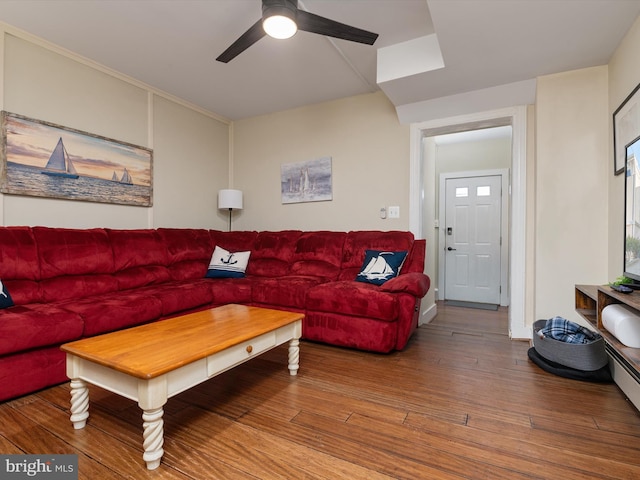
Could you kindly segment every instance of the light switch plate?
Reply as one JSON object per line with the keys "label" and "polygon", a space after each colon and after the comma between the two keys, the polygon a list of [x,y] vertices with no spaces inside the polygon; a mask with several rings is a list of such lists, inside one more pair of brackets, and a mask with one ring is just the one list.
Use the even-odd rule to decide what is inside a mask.
{"label": "light switch plate", "polygon": [[400,207],[398,206],[389,206],[388,208],[388,212],[389,218],[400,218]]}

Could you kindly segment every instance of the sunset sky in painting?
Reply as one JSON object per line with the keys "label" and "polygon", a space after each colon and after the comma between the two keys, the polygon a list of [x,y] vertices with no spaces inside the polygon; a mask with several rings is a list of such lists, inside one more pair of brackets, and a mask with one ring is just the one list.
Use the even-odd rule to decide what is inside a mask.
{"label": "sunset sky in painting", "polygon": [[151,186],[151,156],[148,150],[106,139],[94,137],[11,115],[5,115],[6,147],[6,161],[43,168],[46,164],[60,137],[62,137],[66,150],[79,175],[96,177],[111,180],[114,172],[120,179],[126,166],[136,185]]}

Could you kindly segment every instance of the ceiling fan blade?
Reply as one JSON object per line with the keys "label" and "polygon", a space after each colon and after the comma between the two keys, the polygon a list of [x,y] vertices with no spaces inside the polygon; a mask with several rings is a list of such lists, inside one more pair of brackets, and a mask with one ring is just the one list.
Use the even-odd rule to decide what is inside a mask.
{"label": "ceiling fan blade", "polygon": [[346,40],[371,45],[377,40],[378,34],[374,33],[338,22],[330,19],[313,14],[303,10],[298,10],[296,22],[300,30]]}
{"label": "ceiling fan blade", "polygon": [[215,60],[225,63],[227,63],[266,35],[266,34],[262,26],[262,19],[260,19],[242,35],[229,47],[220,55]]}

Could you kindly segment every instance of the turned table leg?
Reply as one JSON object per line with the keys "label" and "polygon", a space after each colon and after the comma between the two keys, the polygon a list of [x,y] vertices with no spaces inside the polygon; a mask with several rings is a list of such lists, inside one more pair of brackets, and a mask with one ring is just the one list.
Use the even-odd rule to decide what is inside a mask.
{"label": "turned table leg", "polygon": [[164,434],[163,407],[167,400],[167,377],[165,375],[147,380],[140,380],[138,383],[138,403],[143,411],[142,417],[143,421],[143,444],[144,450],[143,459],[146,463],[148,470],[153,470],[159,468],[163,454]]}
{"label": "turned table leg", "polygon": [[86,421],[89,416],[88,407],[89,409],[89,392],[86,382],[76,378],[71,380],[70,384],[71,390],[71,409],[70,407],[71,414],[70,419],[73,424],[74,429],[81,429],[85,427]]}
{"label": "turned table leg", "polygon": [[296,376],[299,368],[299,351],[300,351],[298,338],[295,338],[289,341],[288,358],[288,366],[291,376]]}
{"label": "turned table leg", "polygon": [[142,415],[144,432],[143,433],[143,443],[144,451],[143,458],[147,465],[147,470],[155,470],[160,464],[164,451],[162,447],[164,442],[163,435],[163,409],[159,408],[152,410],[145,410]]}

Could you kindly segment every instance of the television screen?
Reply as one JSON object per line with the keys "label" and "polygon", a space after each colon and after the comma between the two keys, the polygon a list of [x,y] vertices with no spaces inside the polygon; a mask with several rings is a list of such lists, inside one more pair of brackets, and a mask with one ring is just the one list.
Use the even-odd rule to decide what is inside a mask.
{"label": "television screen", "polygon": [[626,146],[625,201],[625,220],[624,253],[624,276],[628,277],[640,283],[640,164],[640,137],[638,137]]}

